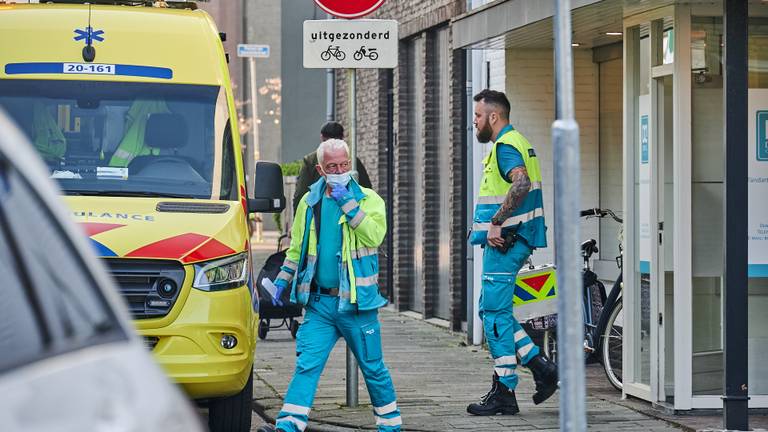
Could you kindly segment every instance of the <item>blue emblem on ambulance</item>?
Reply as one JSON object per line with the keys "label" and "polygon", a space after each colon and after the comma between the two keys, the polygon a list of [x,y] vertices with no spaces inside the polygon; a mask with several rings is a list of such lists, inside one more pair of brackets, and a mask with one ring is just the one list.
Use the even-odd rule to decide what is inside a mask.
{"label": "blue emblem on ambulance", "polygon": [[86,45],[90,45],[92,41],[104,42],[104,30],[94,30],[90,25],[84,29],[75,29],[74,31],[76,35],[73,40],[77,41],[84,40]]}

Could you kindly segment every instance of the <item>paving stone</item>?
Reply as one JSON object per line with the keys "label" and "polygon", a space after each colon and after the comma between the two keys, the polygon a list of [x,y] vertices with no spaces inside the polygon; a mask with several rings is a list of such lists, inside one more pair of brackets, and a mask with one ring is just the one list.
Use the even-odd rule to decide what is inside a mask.
{"label": "paving stone", "polygon": [[[466,413],[466,405],[479,399],[490,387],[493,370],[491,356],[483,348],[465,345],[464,335],[454,334],[441,327],[387,309],[380,312],[385,361],[391,372],[403,418],[403,431],[554,431],[559,430],[559,402],[557,393],[543,404],[536,406],[531,399],[534,389],[532,377],[527,369],[519,367],[520,382],[516,392],[521,411],[517,416],[474,417]],[[679,430],[716,429],[722,426],[722,418],[717,416],[665,415],[652,409],[648,403],[631,399],[621,400],[621,394],[610,386],[600,365],[588,365],[587,370],[587,418],[589,431],[640,430],[644,432]],[[332,351],[320,382],[307,431],[330,432],[375,430],[373,415],[362,375],[358,374],[360,407],[353,409],[345,407],[346,396],[345,343],[341,339]],[[254,389],[254,411],[271,422],[279,411],[295,365],[295,342],[286,329],[270,331],[266,340],[259,340],[256,353]],[[274,247],[254,249],[254,262],[257,272],[265,258],[274,251]],[[755,427],[767,427],[767,416],[750,416],[750,424]]]}

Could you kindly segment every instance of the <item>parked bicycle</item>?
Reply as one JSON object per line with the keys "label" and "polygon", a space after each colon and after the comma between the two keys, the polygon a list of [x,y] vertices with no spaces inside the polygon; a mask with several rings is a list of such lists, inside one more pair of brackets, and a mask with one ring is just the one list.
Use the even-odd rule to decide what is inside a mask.
{"label": "parked bicycle", "polygon": [[363,45],[359,50],[355,51],[353,55],[354,60],[359,61],[365,57],[373,61],[377,60],[379,56],[376,48],[370,48],[366,49]]}
{"label": "parked bicycle", "polygon": [[[603,365],[607,378],[616,389],[622,389],[622,349],[624,320],[622,302],[623,274],[622,232],[620,228],[619,243],[620,255],[615,259],[620,272],[607,296],[605,287],[600,278],[591,268],[590,258],[599,251],[595,238],[582,243],[581,252],[584,263],[582,274],[583,286],[583,308],[585,328],[584,347],[587,362],[598,362]],[[534,329],[543,330],[543,348],[548,357],[556,361],[557,355],[557,342],[556,335],[557,315],[531,319],[526,323]],[[622,219],[616,216],[612,210],[595,208],[581,211],[581,217],[590,218],[601,218],[610,217],[618,223],[623,223]]]}
{"label": "parked bicycle", "polygon": [[330,45],[327,49],[320,54],[322,61],[328,61],[332,57],[339,61],[343,61],[347,55],[340,48],[340,46],[334,46]]}

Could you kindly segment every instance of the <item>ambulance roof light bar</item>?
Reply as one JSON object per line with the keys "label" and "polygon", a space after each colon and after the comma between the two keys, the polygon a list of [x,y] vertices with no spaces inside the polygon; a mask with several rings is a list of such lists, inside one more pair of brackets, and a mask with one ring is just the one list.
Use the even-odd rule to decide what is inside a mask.
{"label": "ambulance roof light bar", "polygon": [[197,9],[196,2],[206,2],[210,0],[198,0],[194,1],[182,0],[161,1],[149,0],[47,0],[46,3],[79,4],[106,5],[141,6],[146,7],[160,7],[178,9]]}

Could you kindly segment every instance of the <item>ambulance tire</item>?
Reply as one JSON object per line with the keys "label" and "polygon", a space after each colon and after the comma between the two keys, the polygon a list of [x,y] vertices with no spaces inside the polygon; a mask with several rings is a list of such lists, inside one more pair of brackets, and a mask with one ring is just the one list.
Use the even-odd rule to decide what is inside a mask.
{"label": "ambulance tire", "polygon": [[227,397],[212,401],[209,406],[209,414],[208,423],[210,432],[249,432],[251,428],[253,389],[253,373],[251,373],[245,387],[238,393],[232,396]]}

